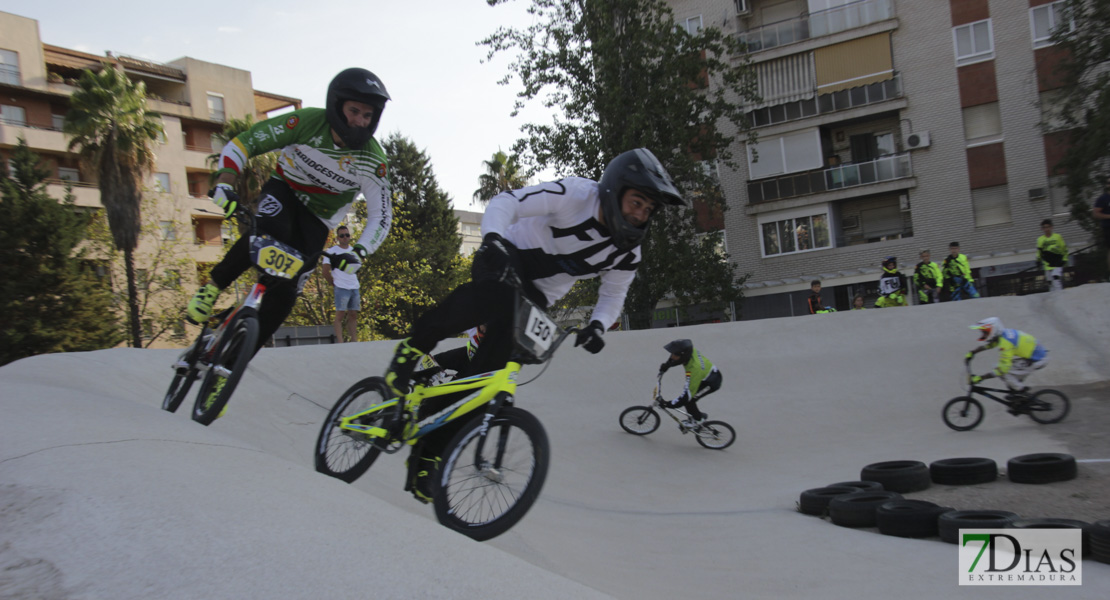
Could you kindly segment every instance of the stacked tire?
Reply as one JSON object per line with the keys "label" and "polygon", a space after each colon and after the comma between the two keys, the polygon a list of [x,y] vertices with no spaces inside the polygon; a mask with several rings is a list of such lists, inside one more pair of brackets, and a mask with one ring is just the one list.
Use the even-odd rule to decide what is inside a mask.
{"label": "stacked tire", "polygon": [[836,485],[802,491],[799,502],[799,511],[804,514],[818,516],[825,516],[828,510],[828,506],[831,500],[836,497],[861,491],[856,487]]}
{"label": "stacked tire", "polygon": [[959,529],[999,529],[1008,527],[1010,523],[1018,520],[1019,516],[1013,512],[998,510],[960,510],[956,511],[945,512],[938,517],[938,534],[941,540],[950,543],[959,544]]}
{"label": "stacked tire", "polygon": [[1110,564],[1110,520],[1102,520],[1091,525],[1087,530],[1092,558],[1099,562]]}
{"label": "stacked tire", "polygon": [[1017,483],[1042,484],[1071,480],[1077,478],[1078,472],[1075,457],[1069,454],[1051,453],[1038,453],[1015,457],[1009,460],[1007,466],[1007,475],[1010,481]]}
{"label": "stacked tire", "polygon": [[882,490],[884,491],[862,491],[836,496],[831,499],[828,506],[828,512],[831,519],[834,524],[846,527],[875,527],[877,523],[877,509],[882,505],[893,500],[901,500],[902,496],[898,492]]}
{"label": "stacked tire", "polygon": [[931,485],[931,481],[929,469],[923,462],[903,460],[874,463],[866,466],[861,471],[860,480],[876,482],[882,484],[884,490],[897,492],[902,494],[928,489]]}
{"label": "stacked tire", "polygon": [[1029,518],[1027,519],[1019,519],[1009,524],[1007,528],[1022,529],[1079,529],[1081,532],[1081,551],[1083,558],[1091,555],[1090,534],[1091,525],[1086,522],[1074,519],[1052,518]]}
{"label": "stacked tire", "polygon": [[876,511],[876,522],[880,533],[897,537],[918,538],[938,536],[938,520],[941,515],[954,510],[949,507],[943,507],[931,502],[919,500],[904,499],[887,502],[881,505]]}
{"label": "stacked tire", "polygon": [[929,466],[929,474],[932,482],[941,485],[970,485],[993,482],[997,479],[998,471],[997,462],[988,458],[972,457],[970,458],[953,458],[934,461]]}

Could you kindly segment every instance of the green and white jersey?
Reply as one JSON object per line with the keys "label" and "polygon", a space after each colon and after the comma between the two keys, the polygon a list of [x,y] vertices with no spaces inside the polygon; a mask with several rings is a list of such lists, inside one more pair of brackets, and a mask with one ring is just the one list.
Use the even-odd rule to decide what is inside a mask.
{"label": "green and white jersey", "polygon": [[280,152],[274,176],[287,183],[300,201],[330,228],[334,228],[342,221],[359,194],[364,196],[367,206],[367,224],[358,242],[372,253],[383,243],[391,226],[392,208],[386,155],[376,139],[371,138],[362,151],[335,146],[324,108],[304,108],[258,123],[229,142],[222,151],[219,171],[240,174],[248,158],[273,151]]}

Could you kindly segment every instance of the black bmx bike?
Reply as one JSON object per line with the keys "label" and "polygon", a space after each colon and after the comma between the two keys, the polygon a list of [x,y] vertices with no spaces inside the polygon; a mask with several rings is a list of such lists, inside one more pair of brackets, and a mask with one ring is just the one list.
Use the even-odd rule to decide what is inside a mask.
{"label": "black bmx bike", "polygon": [[973,429],[980,424],[984,416],[983,404],[974,396],[981,396],[1003,404],[1012,416],[1028,415],[1033,421],[1042,424],[1058,423],[1066,417],[1070,410],[1070,402],[1067,396],[1058,390],[1044,389],[1032,393],[1026,392],[1017,392],[1008,389],[992,388],[972,383],[971,358],[965,360],[968,378],[967,382],[968,388],[967,394],[948,401],[943,408],[942,417],[945,424],[956,431],[965,431]]}
{"label": "black bmx bike", "polygon": [[660,374],[653,392],[653,403],[649,406],[631,406],[620,413],[619,422],[622,429],[631,434],[641,436],[649,434],[657,430],[661,422],[660,411],[673,419],[678,425],[680,432],[684,434],[693,433],[697,443],[706,448],[722,450],[730,446],[735,441],[736,433],[732,426],[722,421],[706,421],[692,426],[686,425],[691,416],[685,409],[670,406],[660,395],[662,374]]}
{"label": "black bmx bike", "polygon": [[194,382],[203,374],[203,379],[192,410],[192,420],[208,426],[223,413],[231,396],[254,354],[260,333],[258,311],[268,287],[286,280],[294,280],[301,275],[308,261],[295,249],[265,234],[257,234],[253,215],[244,209],[234,213],[237,218],[250,220],[250,254],[252,266],[259,272],[258,279],[240,303],[218,313],[201,325],[201,330],[194,343],[181,353],[172,365],[174,375],[164,397],[162,407],[166,411],[175,412],[189,392]]}

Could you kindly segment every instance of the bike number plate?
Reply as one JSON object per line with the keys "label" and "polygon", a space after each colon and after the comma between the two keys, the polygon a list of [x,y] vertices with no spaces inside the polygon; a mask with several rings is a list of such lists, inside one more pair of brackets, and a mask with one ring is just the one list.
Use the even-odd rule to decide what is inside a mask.
{"label": "bike number plate", "polygon": [[303,261],[299,258],[274,245],[270,245],[260,249],[258,253],[258,264],[265,269],[268,274],[288,279],[292,279],[300,270],[303,265]]}
{"label": "bike number plate", "polygon": [[532,305],[524,333],[542,351],[548,350],[551,345],[557,329],[556,325],[545,313]]}

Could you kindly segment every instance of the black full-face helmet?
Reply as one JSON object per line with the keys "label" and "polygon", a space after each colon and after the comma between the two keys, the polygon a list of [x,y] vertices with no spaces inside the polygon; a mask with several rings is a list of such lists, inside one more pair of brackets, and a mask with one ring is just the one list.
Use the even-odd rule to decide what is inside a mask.
{"label": "black full-face helmet", "polygon": [[679,356],[681,361],[684,363],[688,361],[692,355],[693,348],[692,341],[688,339],[679,339],[670,342],[664,346],[664,349],[672,354]]}
{"label": "black full-face helmet", "polygon": [[[349,68],[337,74],[329,84],[326,103],[326,112],[328,123],[347,147],[356,150],[362,149],[376,130],[386,103],[390,97],[382,81],[370,71],[360,68]],[[351,127],[342,111],[344,101],[357,101],[374,107],[376,111],[369,127]]]}
{"label": "black full-face helmet", "polygon": [[614,244],[619,250],[630,251],[641,243],[651,219],[642,226],[636,226],[625,220],[621,208],[621,196],[627,188],[635,188],[654,200],[658,205],[652,216],[665,204],[683,206],[687,203],[658,159],[647,148],[638,148],[624,152],[610,162],[599,181],[599,193],[605,225],[609,230]]}

